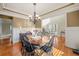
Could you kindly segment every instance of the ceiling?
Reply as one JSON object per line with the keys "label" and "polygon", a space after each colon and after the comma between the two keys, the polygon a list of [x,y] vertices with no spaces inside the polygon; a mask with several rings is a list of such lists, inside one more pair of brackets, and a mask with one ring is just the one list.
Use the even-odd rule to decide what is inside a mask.
{"label": "ceiling", "polygon": [[[8,3],[4,4],[4,7],[12,11],[14,11],[22,14],[29,15],[33,14],[33,4],[31,3]],[[36,6],[36,11],[38,15],[41,15],[46,13],[50,11],[52,11],[56,9],[60,8],[69,4],[70,3],[37,3]]]}

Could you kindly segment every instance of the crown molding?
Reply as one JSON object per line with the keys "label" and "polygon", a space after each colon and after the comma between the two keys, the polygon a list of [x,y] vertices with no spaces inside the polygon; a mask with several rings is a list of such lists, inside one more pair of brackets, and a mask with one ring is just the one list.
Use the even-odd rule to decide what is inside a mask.
{"label": "crown molding", "polygon": [[[2,9],[5,10],[15,13],[26,16],[27,17],[29,17],[29,15],[18,12],[10,9],[11,8],[6,7],[6,3],[2,3]],[[68,7],[72,5],[74,5],[74,3],[70,3],[70,4],[64,6],[51,11],[49,11],[43,14],[39,15],[41,17],[51,13],[62,9]]]}
{"label": "crown molding", "polygon": [[39,15],[40,17],[51,13],[59,10],[70,6],[73,5],[74,5],[74,3],[70,3],[70,4],[64,6],[54,10],[50,11],[47,12],[41,15]]}
{"label": "crown molding", "polygon": [[25,14],[15,11],[11,10],[11,9],[6,7],[6,4],[2,3],[2,9],[5,10],[15,13],[26,16],[28,17],[30,15]]}

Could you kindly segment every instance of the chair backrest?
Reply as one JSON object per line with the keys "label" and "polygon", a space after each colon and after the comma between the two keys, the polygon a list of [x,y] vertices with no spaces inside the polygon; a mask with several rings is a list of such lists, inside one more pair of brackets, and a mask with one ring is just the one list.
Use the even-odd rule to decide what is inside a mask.
{"label": "chair backrest", "polygon": [[47,44],[46,42],[46,46],[52,47],[53,45],[54,39],[53,36]]}
{"label": "chair backrest", "polygon": [[33,34],[29,31],[28,31],[24,34],[27,35],[31,35]]}
{"label": "chair backrest", "polygon": [[22,41],[23,46],[27,52],[31,52],[34,51],[34,46],[27,40],[26,39],[28,38],[24,38]]}
{"label": "chair backrest", "polygon": [[19,38],[22,45],[23,48],[23,44],[22,40],[24,39],[23,34],[24,33],[20,33],[19,36],[21,38]]}
{"label": "chair backrest", "polygon": [[53,44],[53,36],[48,43],[47,43],[43,46],[40,48],[43,50],[46,52],[47,52],[51,51]]}
{"label": "chair backrest", "polygon": [[30,52],[34,51],[34,47],[30,42],[26,41],[24,43],[25,45],[25,49],[28,51],[26,52]]}
{"label": "chair backrest", "polygon": [[23,39],[23,33],[20,33],[19,35],[20,39],[19,37],[20,40]]}
{"label": "chair backrest", "polygon": [[23,36],[24,41],[25,40],[28,41],[29,39],[25,33]]}

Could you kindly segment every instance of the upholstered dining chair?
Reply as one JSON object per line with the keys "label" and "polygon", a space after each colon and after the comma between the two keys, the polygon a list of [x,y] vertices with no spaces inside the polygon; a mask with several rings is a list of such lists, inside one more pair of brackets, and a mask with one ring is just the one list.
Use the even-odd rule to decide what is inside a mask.
{"label": "upholstered dining chair", "polygon": [[34,55],[34,50],[37,48],[35,46],[31,44],[28,40],[29,39],[25,37],[22,39],[21,40],[22,45],[21,52],[23,56],[30,55],[28,56],[33,55]]}
{"label": "upholstered dining chair", "polygon": [[48,42],[39,49],[41,49],[45,52],[48,53],[52,50],[53,44],[53,37],[52,37],[49,42]]}

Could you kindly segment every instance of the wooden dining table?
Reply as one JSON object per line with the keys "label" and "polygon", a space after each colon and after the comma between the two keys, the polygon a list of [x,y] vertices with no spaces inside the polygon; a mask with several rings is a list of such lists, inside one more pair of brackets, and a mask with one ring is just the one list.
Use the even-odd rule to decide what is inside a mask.
{"label": "wooden dining table", "polygon": [[31,38],[33,39],[29,40],[31,44],[39,46],[41,44],[42,40],[42,38],[40,37],[33,37]]}
{"label": "wooden dining table", "polygon": [[49,42],[49,37],[48,36],[44,36],[40,37],[42,36],[38,36],[32,37],[33,36],[28,36],[29,40],[30,43],[34,45],[42,46],[48,42]]}
{"label": "wooden dining table", "polygon": [[[29,40],[30,43],[34,45],[39,46],[39,47],[45,45],[48,41],[49,43],[49,37],[47,36],[41,36],[43,37],[39,36],[33,37],[32,36],[28,36]],[[52,47],[51,54],[50,56],[61,56],[65,53],[64,52],[56,48]],[[37,52],[35,54],[39,56],[48,56],[48,54],[42,50],[38,49],[34,50]]]}

